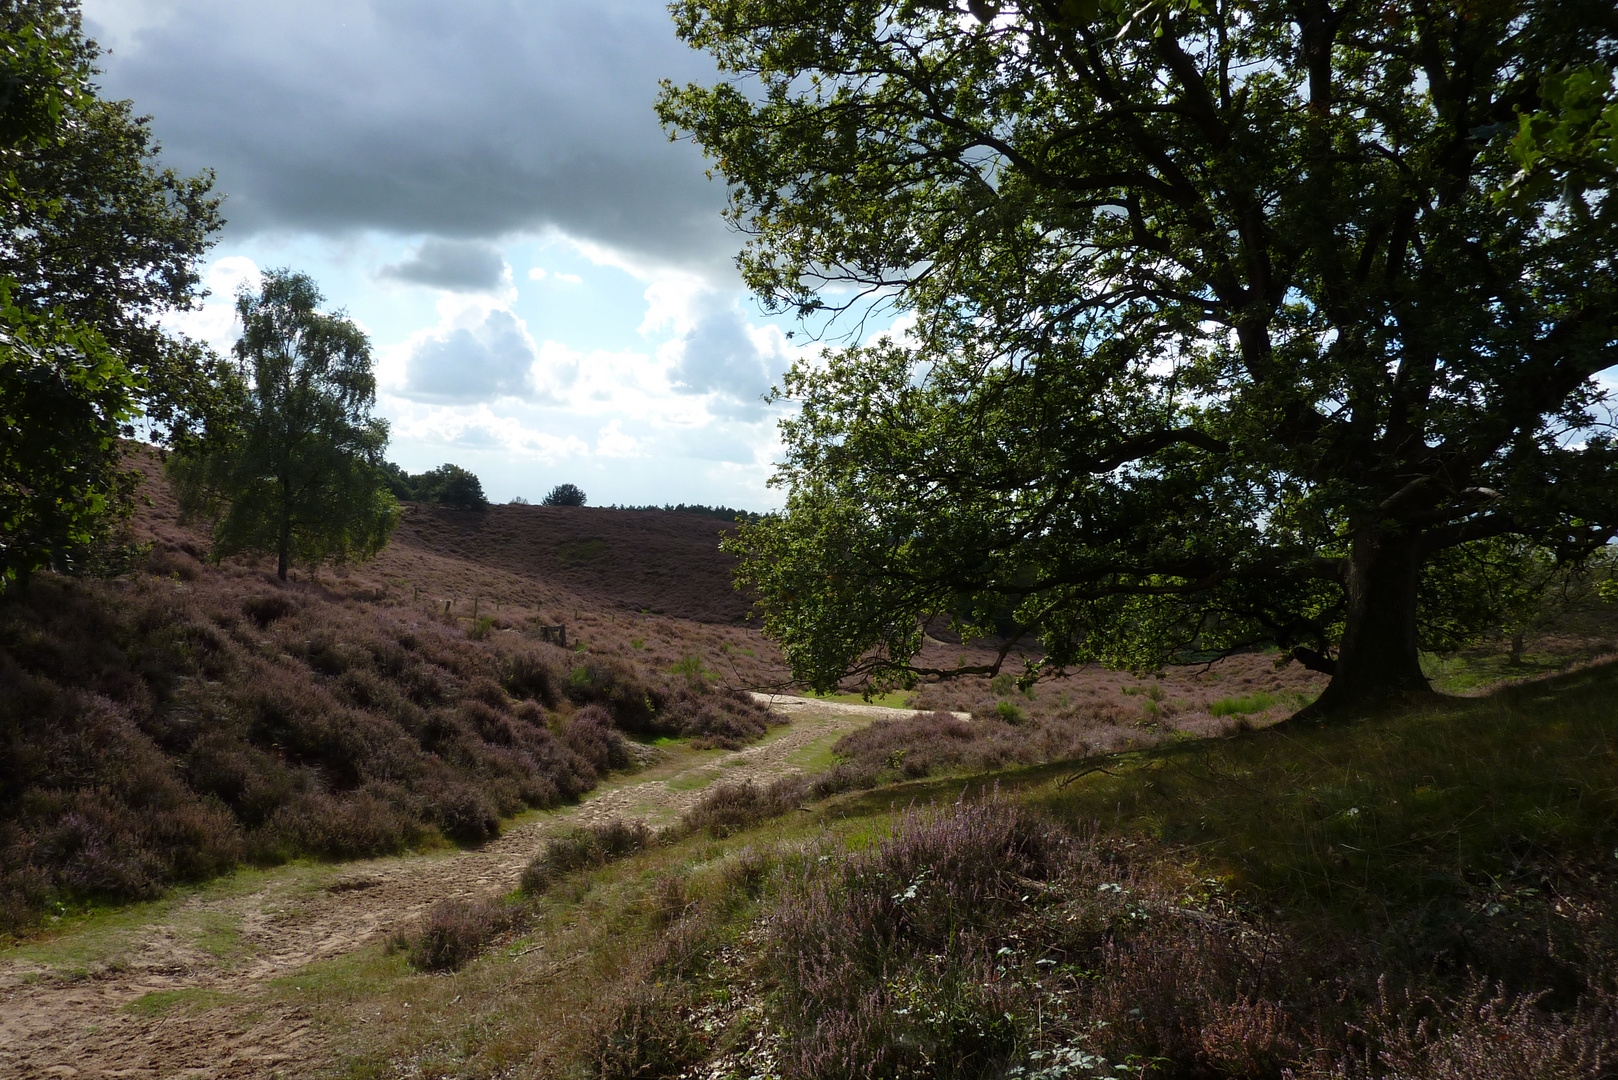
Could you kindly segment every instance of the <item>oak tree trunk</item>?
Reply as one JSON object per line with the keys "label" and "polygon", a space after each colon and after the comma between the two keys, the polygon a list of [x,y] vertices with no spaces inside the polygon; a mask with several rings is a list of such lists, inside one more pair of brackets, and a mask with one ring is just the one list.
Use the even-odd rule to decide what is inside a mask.
{"label": "oak tree trunk", "polygon": [[1322,720],[1358,714],[1414,694],[1431,693],[1431,687],[1419,664],[1417,623],[1417,592],[1422,559],[1419,535],[1369,527],[1355,531],[1346,573],[1348,600],[1345,626],[1330,683],[1320,697],[1298,715],[1300,719]]}

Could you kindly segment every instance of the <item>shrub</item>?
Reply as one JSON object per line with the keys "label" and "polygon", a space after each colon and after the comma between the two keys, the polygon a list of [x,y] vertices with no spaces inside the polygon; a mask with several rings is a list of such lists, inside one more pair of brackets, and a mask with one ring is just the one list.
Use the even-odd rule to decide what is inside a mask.
{"label": "shrub", "polygon": [[612,716],[600,705],[588,705],[576,712],[565,725],[562,732],[562,740],[566,745],[601,773],[611,769],[628,769],[635,761],[623,737],[612,725]]}
{"label": "shrub", "polygon": [[1008,701],[999,701],[995,707],[995,714],[1002,721],[1008,724],[1015,725],[1022,723],[1024,719],[1024,715],[1021,709],[1013,703]]}
{"label": "shrub", "polygon": [[812,782],[800,776],[785,776],[763,787],[749,780],[739,784],[717,784],[708,788],[682,817],[682,823],[689,829],[705,831],[719,839],[747,829],[799,806],[813,791]]}
{"label": "shrub", "polygon": [[767,709],[742,693],[727,691],[707,691],[704,687],[687,683],[676,690],[652,721],[657,733],[691,738],[694,748],[721,748],[735,750],[761,737],[778,718]]}
{"label": "shrub", "polygon": [[858,852],[828,845],[810,850],[782,870],[780,891],[767,915],[766,964],[782,988],[778,1019],[787,1032],[783,1073],[817,1080],[858,1075],[923,1075],[947,1077],[1116,1075],[1127,1063],[1129,1075],[1264,1077],[1273,1080],[1311,1055],[1294,1010],[1322,1015],[1332,1002],[1299,975],[1310,967],[1285,938],[1244,922],[1225,908],[1205,906],[1149,866],[1130,866],[1113,848],[1079,837],[1026,810],[991,801],[905,815],[887,839]]}
{"label": "shrub", "polygon": [[493,940],[521,926],[524,920],[520,911],[493,899],[452,899],[439,902],[430,911],[408,948],[408,961],[421,971],[456,971],[474,958]]}
{"label": "shrub", "polygon": [[1538,1008],[1543,994],[1515,995],[1475,979],[1462,995],[1450,1002],[1412,993],[1393,994],[1383,985],[1363,1031],[1367,1045],[1347,1051],[1332,1066],[1316,1066],[1299,1074],[1298,1080],[1383,1080],[1595,1080],[1611,1076],[1618,1061],[1618,1012],[1605,994],[1560,1016]]}
{"label": "shrub", "polygon": [[615,819],[606,823],[569,829],[549,839],[544,850],[529,863],[521,876],[520,888],[526,895],[542,894],[564,875],[579,870],[597,867],[634,853],[656,841],[656,834],[642,821],[626,822]]}
{"label": "shrub", "polygon": [[560,681],[556,665],[536,651],[527,651],[508,656],[503,660],[501,674],[501,686],[515,698],[538,701],[548,708],[554,708],[561,699],[559,688]]}
{"label": "shrub", "polygon": [[242,610],[262,629],[278,620],[297,613],[301,606],[294,598],[283,593],[273,593],[249,598],[242,603]]}
{"label": "shrub", "polygon": [[709,1049],[701,1032],[688,1018],[694,1003],[684,987],[658,982],[631,988],[593,1037],[592,1072],[603,1080],[639,1080],[646,1077],[677,1077],[706,1057]]}

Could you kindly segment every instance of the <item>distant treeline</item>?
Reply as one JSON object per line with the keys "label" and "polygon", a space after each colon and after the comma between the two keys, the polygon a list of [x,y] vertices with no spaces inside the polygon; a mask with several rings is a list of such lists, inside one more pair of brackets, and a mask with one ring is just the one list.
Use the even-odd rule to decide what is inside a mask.
{"label": "distant treeline", "polygon": [[488,505],[479,478],[468,470],[448,463],[420,474],[410,474],[392,462],[384,462],[383,469],[389,487],[396,499],[466,509],[482,508]]}
{"label": "distant treeline", "polygon": [[647,505],[638,506],[613,504],[609,509],[644,511],[660,511],[681,512],[701,514],[732,522],[751,523],[761,520],[765,515],[755,512],[727,507],[679,503],[681,504]]}

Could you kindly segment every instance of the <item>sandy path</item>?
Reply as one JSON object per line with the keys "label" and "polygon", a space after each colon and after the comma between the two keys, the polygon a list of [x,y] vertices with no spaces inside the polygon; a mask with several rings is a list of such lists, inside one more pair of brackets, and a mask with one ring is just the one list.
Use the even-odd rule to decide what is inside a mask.
{"label": "sandy path", "polygon": [[0,951],[0,1078],[141,1077],[250,1078],[309,1076],[326,1056],[316,1016],[277,1000],[272,983],[316,962],[341,957],[388,933],[405,928],[437,900],[509,891],[547,835],[563,826],[620,817],[670,821],[700,796],[702,782],[760,781],[800,770],[790,759],[878,716],[904,715],[900,710],[778,697],[771,703],[793,723],[764,743],[683,766],[656,767],[601,789],[577,806],[529,818],[478,850],[353,862],[334,867],[297,867],[249,876],[248,887],[209,887],[175,903],[155,907],[151,920],[64,934],[49,942]]}

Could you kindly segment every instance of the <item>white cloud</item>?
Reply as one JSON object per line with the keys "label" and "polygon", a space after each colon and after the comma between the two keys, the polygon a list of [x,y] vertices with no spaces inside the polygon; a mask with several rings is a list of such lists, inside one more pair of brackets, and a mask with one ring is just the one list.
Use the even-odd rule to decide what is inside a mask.
{"label": "white cloud", "polygon": [[679,322],[684,332],[661,352],[671,363],[670,386],[682,393],[707,395],[710,409],[718,415],[753,421],[764,419],[767,410],[763,399],[795,353],[777,326],[756,327],[750,324],[734,301],[713,292],[685,298]]}
{"label": "white cloud", "polygon": [[597,456],[613,458],[643,457],[640,440],[621,432],[619,420],[614,419],[598,433],[595,452]]}
{"label": "white cloud", "polygon": [[242,256],[228,256],[213,260],[203,272],[203,284],[209,294],[198,308],[186,311],[170,311],[161,322],[166,329],[206,343],[219,353],[228,353],[239,336],[240,329],[235,315],[235,294],[244,286],[256,292],[262,285],[260,269],[252,259]]}
{"label": "white cloud", "polygon": [[504,397],[533,398],[542,390],[533,374],[540,353],[523,320],[504,307],[479,308],[471,305],[433,331],[417,336],[408,347],[400,395],[424,402],[461,403],[488,401]]}
{"label": "white cloud", "polygon": [[576,435],[557,433],[527,426],[515,417],[494,412],[486,403],[468,408],[412,408],[404,401],[392,420],[394,438],[450,449],[458,447],[477,450],[497,450],[506,456],[548,463],[587,457],[592,453],[589,445]]}

